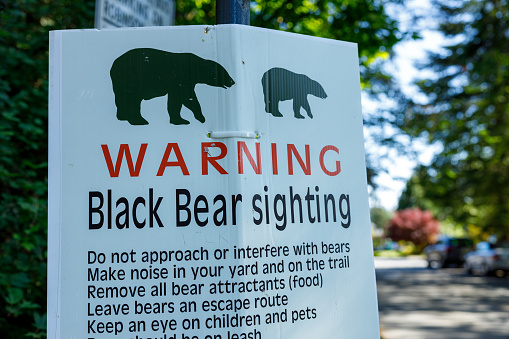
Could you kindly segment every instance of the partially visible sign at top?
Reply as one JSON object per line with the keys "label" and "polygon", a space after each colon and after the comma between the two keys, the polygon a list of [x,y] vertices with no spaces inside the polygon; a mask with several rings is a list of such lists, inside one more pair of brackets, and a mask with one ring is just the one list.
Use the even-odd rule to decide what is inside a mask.
{"label": "partially visible sign at top", "polygon": [[170,26],[174,24],[175,0],[96,0],[95,28],[106,28],[135,27],[160,26]]}

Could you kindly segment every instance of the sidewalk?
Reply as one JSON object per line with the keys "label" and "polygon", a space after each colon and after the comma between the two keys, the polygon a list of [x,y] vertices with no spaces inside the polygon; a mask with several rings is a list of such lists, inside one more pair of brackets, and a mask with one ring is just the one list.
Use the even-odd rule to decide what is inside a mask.
{"label": "sidewalk", "polygon": [[410,256],[406,257],[375,257],[375,269],[384,269],[405,268],[427,268],[427,262],[423,256]]}

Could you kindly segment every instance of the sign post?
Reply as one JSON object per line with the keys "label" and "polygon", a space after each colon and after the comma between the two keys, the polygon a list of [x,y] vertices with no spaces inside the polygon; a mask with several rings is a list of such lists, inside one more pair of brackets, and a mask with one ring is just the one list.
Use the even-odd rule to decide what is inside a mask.
{"label": "sign post", "polygon": [[216,0],[216,25],[225,24],[237,24],[250,25],[250,1],[248,0],[237,1],[227,0]]}
{"label": "sign post", "polygon": [[315,38],[239,25],[224,25],[113,30],[56,31],[51,33],[50,64],[50,94],[48,338],[163,338],[168,339],[379,338],[379,330],[363,143],[357,46],[351,43]]}

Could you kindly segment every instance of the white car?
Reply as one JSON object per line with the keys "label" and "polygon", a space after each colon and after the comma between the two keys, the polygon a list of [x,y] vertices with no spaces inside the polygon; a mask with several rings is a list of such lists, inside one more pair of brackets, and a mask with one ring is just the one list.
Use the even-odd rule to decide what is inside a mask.
{"label": "white car", "polygon": [[488,242],[481,242],[476,245],[476,250],[467,254],[466,253],[464,266],[466,271],[472,274],[484,276],[493,273],[501,277],[509,271],[509,243],[503,243],[496,245],[491,244]]}

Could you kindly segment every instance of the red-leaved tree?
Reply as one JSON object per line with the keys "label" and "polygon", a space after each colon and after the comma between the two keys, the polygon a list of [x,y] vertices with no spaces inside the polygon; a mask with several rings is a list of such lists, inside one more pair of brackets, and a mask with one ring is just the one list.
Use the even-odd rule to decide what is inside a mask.
{"label": "red-leaved tree", "polygon": [[394,217],[391,219],[387,230],[390,238],[395,241],[399,241],[402,240],[411,242],[421,249],[425,247],[439,232],[439,222],[435,219],[430,211],[423,211],[418,208],[412,208],[394,212]]}

